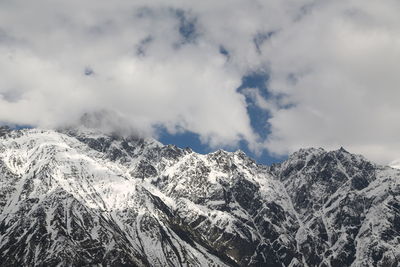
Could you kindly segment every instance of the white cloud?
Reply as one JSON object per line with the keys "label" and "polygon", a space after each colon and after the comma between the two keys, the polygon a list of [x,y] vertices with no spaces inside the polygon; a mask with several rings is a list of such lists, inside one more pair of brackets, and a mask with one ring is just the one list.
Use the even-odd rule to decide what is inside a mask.
{"label": "white cloud", "polygon": [[393,1],[382,3],[356,1],[340,2],[328,1],[315,6],[299,21],[294,23],[269,43],[263,47],[265,55],[269,60],[271,68],[271,78],[269,88],[277,93],[287,94],[286,100],[293,103],[292,108],[275,110],[271,119],[272,134],[266,142],[268,149],[280,153],[286,153],[305,146],[322,146],[328,148],[343,146],[354,152],[361,153],[372,159],[382,163],[388,163],[395,158],[400,157],[400,145],[399,141],[400,126],[397,122],[400,118],[400,97],[398,68],[400,60],[400,19],[397,15],[400,8],[400,3]]}
{"label": "white cloud", "polygon": [[[14,123],[53,127],[76,121],[86,112],[108,110],[139,131],[154,135],[155,126],[163,125],[172,133],[179,131],[191,131],[199,134],[202,140],[212,146],[236,145],[241,139],[247,140],[252,148],[264,147],[273,153],[284,154],[305,146],[321,146],[332,149],[342,146],[382,163],[387,163],[400,157],[399,126],[400,107],[398,100],[400,96],[398,68],[400,53],[400,20],[398,14],[400,7],[397,1],[374,2],[368,1],[240,1],[122,1],[5,1],[0,4],[0,121]],[[244,75],[259,70],[270,72],[268,88],[276,97],[267,100],[255,91],[251,93],[259,107],[269,111],[272,117],[268,121],[272,132],[267,140],[260,140],[251,127],[244,96],[236,91]],[[222,46],[228,55],[219,52]]]}
{"label": "white cloud", "polygon": [[[122,117],[139,130],[154,134],[154,126],[163,125],[171,132],[188,130],[199,134],[202,140],[212,146],[236,145],[242,138],[254,143],[256,137],[249,124],[244,97],[235,91],[240,85],[243,70],[226,63],[226,57],[219,52],[219,44],[207,40],[202,26],[194,11],[180,4],[165,5],[160,3],[147,7],[145,3],[129,4],[125,1],[107,4],[96,1],[86,2],[51,2],[43,1],[30,4],[16,1],[2,3],[0,18],[4,37],[0,44],[0,69],[3,75],[0,81],[0,120],[16,123],[53,127],[76,121],[83,113],[107,110]],[[185,40],[188,30],[195,30],[193,40]]]}

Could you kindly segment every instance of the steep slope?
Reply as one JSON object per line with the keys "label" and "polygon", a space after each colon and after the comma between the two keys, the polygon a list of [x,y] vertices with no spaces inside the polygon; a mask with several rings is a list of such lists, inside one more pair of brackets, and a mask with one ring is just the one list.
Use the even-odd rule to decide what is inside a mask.
{"label": "steep slope", "polygon": [[302,150],[292,155],[286,162],[270,168],[282,182],[291,198],[294,207],[303,225],[297,234],[297,239],[300,253],[304,256],[305,262],[311,266],[396,266],[400,261],[400,209],[400,182],[400,171],[387,167],[378,166],[369,162],[361,156],[350,154],[342,148],[336,151],[327,152],[321,149],[312,149]]}
{"label": "steep slope", "polygon": [[353,155],[343,150],[327,152],[321,149],[300,150],[285,162],[270,167],[259,165],[240,151],[230,153],[221,150],[207,155],[200,155],[188,149],[180,149],[174,146],[164,146],[155,140],[106,134],[85,128],[63,130],[59,132],[34,129],[17,131],[0,128],[0,263],[4,266],[78,266],[87,265],[134,266],[396,266],[400,259],[399,171],[370,163],[360,156]]}
{"label": "steep slope", "polygon": [[5,203],[0,219],[0,251],[3,261],[10,265],[54,265],[59,262],[75,265],[92,264],[110,264],[115,266],[152,265],[164,266],[167,261],[172,266],[177,266],[182,262],[200,265],[211,263],[220,264],[218,259],[196,247],[188,244],[167,228],[163,218],[169,211],[168,207],[135,180],[125,174],[125,170],[117,165],[103,160],[103,156],[75,139],[59,133],[35,130],[24,132],[14,132],[1,144],[3,166],[16,177],[4,177],[4,181],[12,181],[15,186],[1,203]]}

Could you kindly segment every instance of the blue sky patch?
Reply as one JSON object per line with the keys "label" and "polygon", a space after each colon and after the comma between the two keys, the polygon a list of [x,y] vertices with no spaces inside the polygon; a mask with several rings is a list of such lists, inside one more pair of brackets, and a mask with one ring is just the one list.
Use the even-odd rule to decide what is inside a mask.
{"label": "blue sky patch", "polygon": [[194,43],[198,37],[198,33],[196,27],[197,19],[194,17],[188,16],[187,12],[179,9],[175,11],[175,14],[179,22],[178,30],[182,38],[182,44],[189,43]]}
{"label": "blue sky patch", "polygon": [[[195,152],[203,154],[215,151],[205,144],[202,144],[197,134],[190,132],[186,132],[173,135],[168,133],[165,128],[159,127],[159,141],[165,144],[174,144],[180,148],[191,147]],[[252,98],[246,96],[246,101],[248,105],[247,109],[253,130],[264,140],[270,132],[267,122],[269,116],[268,112],[258,107],[257,106]],[[268,74],[264,72],[253,73],[243,77],[241,86],[236,90],[241,94],[245,88],[255,88],[259,89],[260,95],[267,99],[271,96],[267,89],[266,84],[268,80]],[[261,164],[265,164],[269,165],[273,163],[281,162],[287,158],[287,156],[279,157],[272,155],[264,149],[262,150],[261,154],[257,155],[249,150],[248,145],[246,141],[241,141],[238,147],[233,149],[228,147],[223,147],[223,149],[232,152],[238,149],[244,151],[247,155],[251,157]]]}
{"label": "blue sky patch", "polygon": [[267,73],[261,72],[263,73],[253,73],[243,77],[242,80],[242,85],[236,90],[240,93],[242,93],[245,95],[246,99],[248,115],[249,115],[252,128],[262,139],[266,138],[270,132],[267,122],[269,115],[267,111],[258,107],[252,98],[243,93],[243,89],[252,88],[257,89],[261,96],[266,99],[270,98],[271,96],[267,89],[266,84],[269,78]]}

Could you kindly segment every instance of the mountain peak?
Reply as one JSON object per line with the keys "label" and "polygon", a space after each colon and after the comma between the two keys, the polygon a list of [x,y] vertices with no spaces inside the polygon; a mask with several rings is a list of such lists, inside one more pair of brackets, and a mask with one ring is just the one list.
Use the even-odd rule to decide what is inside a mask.
{"label": "mountain peak", "polygon": [[328,152],[320,148],[303,149],[292,154],[287,161],[269,168],[256,164],[241,151],[229,152],[221,150],[205,155],[171,145],[164,146],[151,139],[109,134],[85,127],[52,131],[36,129],[18,131],[0,138],[0,262],[10,266],[55,265],[163,266],[395,266],[400,256],[398,249],[400,173],[390,168],[381,168],[341,149]]}
{"label": "mountain peak", "polygon": [[289,155],[289,159],[303,158],[303,159],[307,157],[316,156],[320,155],[326,152],[323,148],[318,148],[311,147],[307,148],[302,148]]}

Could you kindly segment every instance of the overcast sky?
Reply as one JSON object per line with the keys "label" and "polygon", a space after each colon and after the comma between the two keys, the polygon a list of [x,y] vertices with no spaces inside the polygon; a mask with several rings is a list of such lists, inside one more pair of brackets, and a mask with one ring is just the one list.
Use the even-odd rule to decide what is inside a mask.
{"label": "overcast sky", "polygon": [[[142,133],[157,137],[162,129],[172,136],[189,132],[199,137],[202,144],[211,148],[234,147],[247,143],[249,151],[279,156],[310,146],[336,149],[342,146],[353,153],[360,153],[377,162],[388,164],[400,157],[400,74],[400,2],[396,0],[374,1],[310,1],[304,0],[222,1],[97,1],[75,1],[39,0],[35,1],[1,0],[0,6],[0,122],[8,124],[31,125],[41,127],[58,127],[77,122],[86,113],[107,114],[112,127],[124,124]],[[250,82],[255,77],[264,84]]]}

